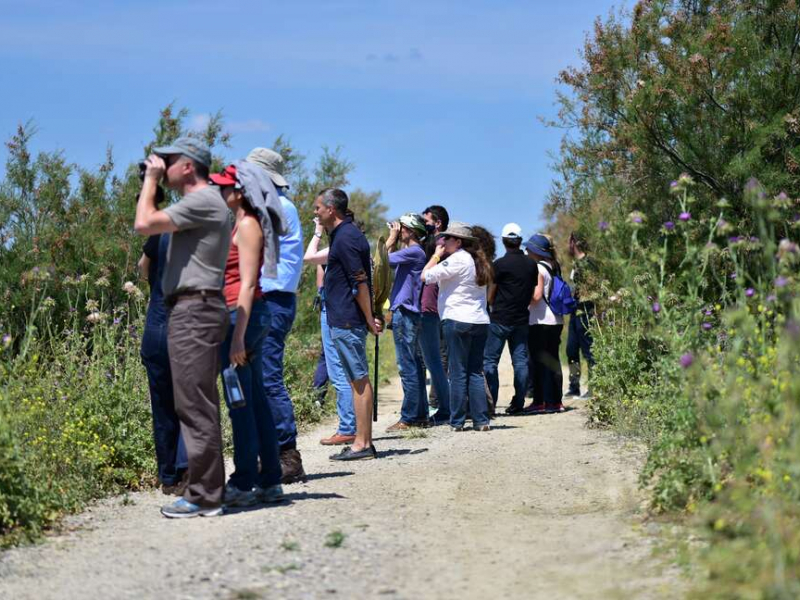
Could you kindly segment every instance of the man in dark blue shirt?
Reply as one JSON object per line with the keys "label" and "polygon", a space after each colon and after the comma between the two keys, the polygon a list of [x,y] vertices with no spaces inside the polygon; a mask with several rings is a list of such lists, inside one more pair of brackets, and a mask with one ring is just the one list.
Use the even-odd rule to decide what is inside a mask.
{"label": "man in dark blue shirt", "polygon": [[372,419],[373,391],[370,383],[366,349],[366,335],[368,330],[376,336],[381,333],[381,323],[374,318],[372,308],[370,248],[364,235],[354,224],[348,208],[349,199],[344,191],[337,189],[326,189],[321,192],[314,203],[314,214],[330,234],[330,245],[324,283],[325,302],[332,341],[341,360],[344,371],[353,389],[356,424],[356,438],[352,445],[338,454],[331,456],[332,460],[362,460],[376,458],[376,452],[372,442]]}

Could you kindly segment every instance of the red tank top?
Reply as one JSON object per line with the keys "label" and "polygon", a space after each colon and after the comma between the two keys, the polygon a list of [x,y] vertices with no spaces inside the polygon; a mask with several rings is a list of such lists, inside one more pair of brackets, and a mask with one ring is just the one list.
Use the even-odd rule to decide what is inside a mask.
{"label": "red tank top", "polygon": [[[237,305],[241,284],[241,279],[239,263],[239,256],[238,247],[234,241],[234,238],[238,228],[238,223],[234,226],[231,236],[231,243],[224,275],[224,292],[226,303],[229,307]],[[255,300],[261,298],[263,294],[257,279],[256,288],[254,296]],[[259,278],[263,262],[263,242],[262,244],[262,250],[259,257]],[[248,214],[243,218],[251,218],[256,219],[256,217]]]}

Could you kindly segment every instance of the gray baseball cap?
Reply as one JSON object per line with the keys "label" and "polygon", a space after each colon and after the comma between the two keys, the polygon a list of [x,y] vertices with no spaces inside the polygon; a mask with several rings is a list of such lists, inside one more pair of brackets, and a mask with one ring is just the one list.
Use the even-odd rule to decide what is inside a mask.
{"label": "gray baseball cap", "polygon": [[246,161],[257,165],[266,171],[275,185],[281,187],[287,187],[289,185],[283,176],[284,166],[284,159],[279,153],[267,148],[258,147],[252,150],[246,157]]}
{"label": "gray baseball cap", "polygon": [[192,137],[185,136],[177,139],[169,146],[159,147],[153,149],[153,153],[160,156],[173,155],[184,155],[208,167],[211,167],[211,153],[209,147],[200,140]]}

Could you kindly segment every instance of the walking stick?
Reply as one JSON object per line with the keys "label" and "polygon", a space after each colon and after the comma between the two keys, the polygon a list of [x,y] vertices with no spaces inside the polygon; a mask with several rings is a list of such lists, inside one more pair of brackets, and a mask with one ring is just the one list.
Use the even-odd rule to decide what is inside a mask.
{"label": "walking stick", "polygon": [[378,418],[378,397],[379,375],[379,337],[375,335],[375,350],[374,379],[373,402],[373,422],[377,422]]}

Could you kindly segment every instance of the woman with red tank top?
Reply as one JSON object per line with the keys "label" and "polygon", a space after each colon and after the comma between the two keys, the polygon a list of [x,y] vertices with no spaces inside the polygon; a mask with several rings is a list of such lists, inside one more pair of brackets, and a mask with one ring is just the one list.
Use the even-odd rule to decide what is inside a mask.
{"label": "woman with red tank top", "polygon": [[235,469],[225,488],[225,506],[248,506],[261,502],[274,502],[282,499],[281,474],[275,425],[264,391],[261,356],[262,341],[268,330],[270,321],[267,305],[262,299],[259,280],[263,259],[264,236],[259,214],[250,204],[238,179],[235,165],[229,165],[222,173],[210,175],[211,181],[221,187],[222,194],[235,219],[230,248],[224,276],[224,294],[230,314],[230,328],[222,350],[222,369],[235,365],[246,402],[241,408],[232,408],[225,391],[233,433]]}

